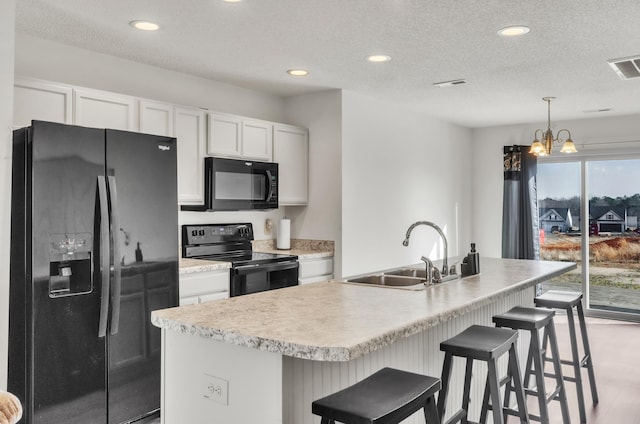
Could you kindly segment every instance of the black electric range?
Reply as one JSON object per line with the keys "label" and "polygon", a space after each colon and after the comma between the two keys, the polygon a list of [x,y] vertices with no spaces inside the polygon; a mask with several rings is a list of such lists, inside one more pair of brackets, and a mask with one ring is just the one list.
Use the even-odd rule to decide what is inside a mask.
{"label": "black electric range", "polygon": [[254,238],[252,223],[241,223],[239,224],[214,224],[182,225],[182,257],[187,258],[206,260],[231,262],[232,266],[230,270],[230,297],[298,285],[298,258],[294,255],[254,252],[252,248],[252,242]]}

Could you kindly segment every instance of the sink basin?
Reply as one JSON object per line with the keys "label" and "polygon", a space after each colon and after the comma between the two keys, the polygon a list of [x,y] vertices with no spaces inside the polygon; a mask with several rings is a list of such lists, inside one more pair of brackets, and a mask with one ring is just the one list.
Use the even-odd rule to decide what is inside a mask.
{"label": "sink basin", "polygon": [[382,273],[385,275],[393,275],[409,277],[415,277],[423,279],[426,279],[426,269],[408,268],[403,268],[395,270]]}
{"label": "sink basin", "polygon": [[404,276],[378,274],[376,275],[369,275],[352,279],[348,279],[347,282],[385,286],[402,287],[419,285],[424,283],[423,278]]}

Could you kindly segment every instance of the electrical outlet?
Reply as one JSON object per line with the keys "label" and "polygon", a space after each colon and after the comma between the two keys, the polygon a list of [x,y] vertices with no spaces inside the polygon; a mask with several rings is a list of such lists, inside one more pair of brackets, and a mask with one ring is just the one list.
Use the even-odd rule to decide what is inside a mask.
{"label": "electrical outlet", "polygon": [[203,374],[203,380],[202,389],[203,397],[209,400],[219,403],[223,405],[228,405],[228,388],[229,384],[228,381],[217,377],[206,374]]}

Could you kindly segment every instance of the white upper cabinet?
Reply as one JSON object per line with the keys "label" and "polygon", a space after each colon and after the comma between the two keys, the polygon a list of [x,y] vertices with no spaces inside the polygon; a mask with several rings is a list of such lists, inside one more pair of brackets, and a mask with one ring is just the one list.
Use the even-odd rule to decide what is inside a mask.
{"label": "white upper cabinet", "polygon": [[73,123],[72,114],[72,96],[73,90],[69,87],[39,81],[23,79],[16,79],[14,82],[14,101],[13,124],[14,128],[19,128],[30,126],[32,120],[38,120],[68,124]]}
{"label": "white upper cabinet", "polygon": [[273,141],[274,149],[274,162],[279,163],[279,204],[284,206],[289,205],[306,205],[308,202],[308,173],[309,151],[309,139],[307,129],[303,128],[280,124],[275,124]]}
{"label": "white upper cabinet", "polygon": [[273,147],[273,124],[269,122],[265,121],[244,118],[242,121],[242,158],[256,159],[264,161],[272,161],[273,155],[272,151]]}
{"label": "white upper cabinet", "polygon": [[273,126],[271,122],[220,113],[209,113],[208,117],[209,129],[209,134],[207,148],[207,153],[211,155],[242,159],[251,159],[265,161],[273,161]]}
{"label": "white upper cabinet", "polygon": [[279,205],[306,205],[308,201],[309,136],[308,129],[229,114],[212,112],[103,91],[17,77],[14,82],[14,129],[29,126],[32,120],[39,120],[99,128],[107,128],[146,133],[177,138],[178,174],[178,199],[180,204],[202,205],[204,201],[204,158],[208,155],[279,163]]}
{"label": "white upper cabinet", "polygon": [[211,155],[217,155],[240,158],[242,151],[241,140],[242,122],[241,118],[236,116],[216,113],[208,113],[208,128],[209,134],[207,148],[207,153]]}
{"label": "white upper cabinet", "polygon": [[106,92],[94,90],[74,89],[74,124],[83,126],[101,128],[107,128],[131,131],[138,131],[138,126],[136,115],[136,99],[132,97]]}
{"label": "white upper cabinet", "polygon": [[194,108],[175,107],[175,136],[177,140],[178,172],[178,200],[180,204],[204,204],[204,163],[206,136],[205,131],[205,111]]}
{"label": "white upper cabinet", "polygon": [[163,103],[146,100],[140,100],[139,105],[140,132],[150,134],[173,137],[174,135],[174,107],[170,104]]}

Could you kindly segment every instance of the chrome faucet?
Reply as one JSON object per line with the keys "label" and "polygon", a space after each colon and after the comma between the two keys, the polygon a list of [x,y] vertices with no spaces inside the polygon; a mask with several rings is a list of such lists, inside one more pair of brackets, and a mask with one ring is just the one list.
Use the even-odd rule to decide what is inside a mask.
{"label": "chrome faucet", "polygon": [[432,261],[428,258],[422,255],[421,260],[425,262],[426,268],[425,285],[433,284],[437,284],[442,282],[442,277],[440,271],[434,266]]}
{"label": "chrome faucet", "polygon": [[[403,246],[409,246],[409,241],[410,235],[414,228],[420,225],[426,225],[431,227],[435,229],[439,234],[443,240],[444,250],[443,266],[442,271],[439,273],[444,277],[449,275],[448,258],[448,244],[445,235],[439,226],[431,222],[427,221],[419,221],[414,223],[409,227],[407,231],[406,236],[403,242]],[[427,274],[431,274],[429,264],[425,261],[427,264]],[[423,257],[422,260],[427,259]],[[431,281],[431,278],[428,279]]]}

